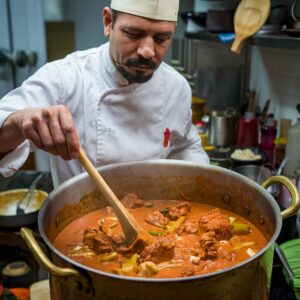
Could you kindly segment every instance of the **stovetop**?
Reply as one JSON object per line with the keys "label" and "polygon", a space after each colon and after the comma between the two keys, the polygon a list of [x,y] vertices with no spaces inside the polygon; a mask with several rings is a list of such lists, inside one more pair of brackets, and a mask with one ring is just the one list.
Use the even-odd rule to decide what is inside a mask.
{"label": "stovetop", "polygon": [[296,299],[295,295],[291,286],[287,284],[283,272],[283,267],[281,262],[275,250],[274,256],[274,260],[272,273],[272,277],[270,291],[270,300],[296,300]]}
{"label": "stovetop", "polygon": [[[6,288],[15,287],[29,287],[30,284],[44,279],[48,277],[48,275],[45,270],[41,268],[37,262],[21,236],[19,232],[20,228],[18,227],[0,227],[0,280]],[[37,184],[36,188],[49,193],[53,190],[53,186],[50,172],[28,171],[22,170],[15,173],[12,177],[5,178],[0,174],[0,192],[20,188],[28,188],[32,182],[40,173],[44,174]],[[20,261],[27,266],[29,271],[23,276],[8,276],[3,273],[5,267],[12,264],[12,262],[15,267],[15,263]],[[25,226],[38,233],[37,223],[33,223]]]}

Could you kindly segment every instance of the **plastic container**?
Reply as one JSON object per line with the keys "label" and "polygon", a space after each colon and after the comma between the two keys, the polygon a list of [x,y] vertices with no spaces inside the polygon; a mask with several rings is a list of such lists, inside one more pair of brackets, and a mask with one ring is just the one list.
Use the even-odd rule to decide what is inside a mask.
{"label": "plastic container", "polygon": [[275,165],[275,145],[274,140],[275,142],[277,132],[276,123],[272,116],[271,117],[267,119],[266,123],[261,126],[261,139],[260,148],[266,155],[266,164],[272,169],[274,169]]}
{"label": "plastic container", "polygon": [[299,117],[297,123],[290,128],[288,132],[287,144],[286,151],[286,156],[290,158],[289,159],[284,169],[284,175],[288,176],[289,177],[293,177],[295,176],[295,172],[300,168],[300,156],[299,152],[300,146],[300,119]]}
{"label": "plastic container", "polygon": [[288,131],[291,126],[291,119],[281,119],[280,122],[280,133],[278,138],[276,139],[275,140],[275,168],[278,168],[280,165],[285,156],[286,151],[287,139]]}
{"label": "plastic container", "polygon": [[236,144],[236,146],[243,147],[256,147],[258,146],[259,126],[258,120],[259,119],[255,118],[254,113],[250,112],[246,112],[244,117],[239,118],[238,132]]}

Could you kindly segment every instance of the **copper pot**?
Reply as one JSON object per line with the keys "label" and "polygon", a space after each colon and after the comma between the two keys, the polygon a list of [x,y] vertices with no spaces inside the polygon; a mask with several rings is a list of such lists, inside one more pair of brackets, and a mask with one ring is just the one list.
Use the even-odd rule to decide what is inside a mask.
{"label": "copper pot", "polygon": [[[67,181],[49,195],[39,213],[38,224],[41,235],[50,250],[50,259],[45,255],[29,229],[21,228],[21,234],[42,266],[50,272],[51,299],[129,299],[134,300],[177,299],[268,299],[268,287],[270,282],[274,243],[279,234],[282,224],[282,219],[294,214],[299,207],[299,196],[298,191],[288,178],[280,176],[272,177],[265,182],[262,187],[248,178],[229,170],[215,166],[195,164],[181,161],[164,160],[137,162],[111,165],[98,169],[118,197],[122,197],[126,193],[130,191],[135,193],[144,199],[182,199],[183,195],[195,201],[204,202],[234,211],[254,223],[266,236],[268,243],[263,249],[247,260],[230,268],[205,275],[181,278],[163,279],[140,278],[128,277],[107,273],[82,265],[61,253],[52,245],[52,241],[65,226],[81,215],[97,209],[106,205],[105,201],[99,192],[95,192],[98,199],[89,195],[96,187],[86,173],[79,175]],[[264,188],[276,182],[282,183],[289,189],[293,200],[291,206],[281,213],[276,202]]]}

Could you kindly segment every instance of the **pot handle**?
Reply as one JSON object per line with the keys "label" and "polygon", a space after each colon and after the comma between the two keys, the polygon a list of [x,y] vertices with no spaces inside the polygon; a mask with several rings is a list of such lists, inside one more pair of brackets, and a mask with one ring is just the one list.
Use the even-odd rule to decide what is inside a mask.
{"label": "pot handle", "polygon": [[51,262],[45,254],[36,240],[33,233],[31,229],[24,227],[20,228],[20,233],[23,239],[40,265],[52,275],[59,277],[68,277],[73,276],[78,277],[82,277],[82,275],[77,270],[70,268],[62,268],[55,265]]}
{"label": "pot handle", "polygon": [[282,218],[284,219],[289,217],[293,215],[297,212],[300,207],[300,202],[299,193],[298,189],[290,179],[284,176],[272,176],[266,180],[261,184],[263,188],[267,189],[271,185],[276,183],[280,183],[285,186],[288,190],[291,196],[291,203],[289,207],[281,212]]}

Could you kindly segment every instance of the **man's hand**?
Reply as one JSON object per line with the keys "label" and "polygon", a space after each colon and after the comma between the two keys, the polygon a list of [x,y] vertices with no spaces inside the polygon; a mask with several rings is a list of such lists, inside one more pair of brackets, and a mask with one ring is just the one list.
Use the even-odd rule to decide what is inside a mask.
{"label": "man's hand", "polygon": [[68,160],[78,158],[79,145],[80,145],[79,139],[76,127],[71,114],[67,107],[63,105],[45,107],[43,108],[26,109],[15,112],[8,117],[3,126],[0,132],[0,143],[4,142],[8,132],[12,133],[10,138],[15,139],[9,142],[11,149],[6,149],[10,151],[26,139],[31,140],[37,147],[55,155],[60,155],[63,159]]}

